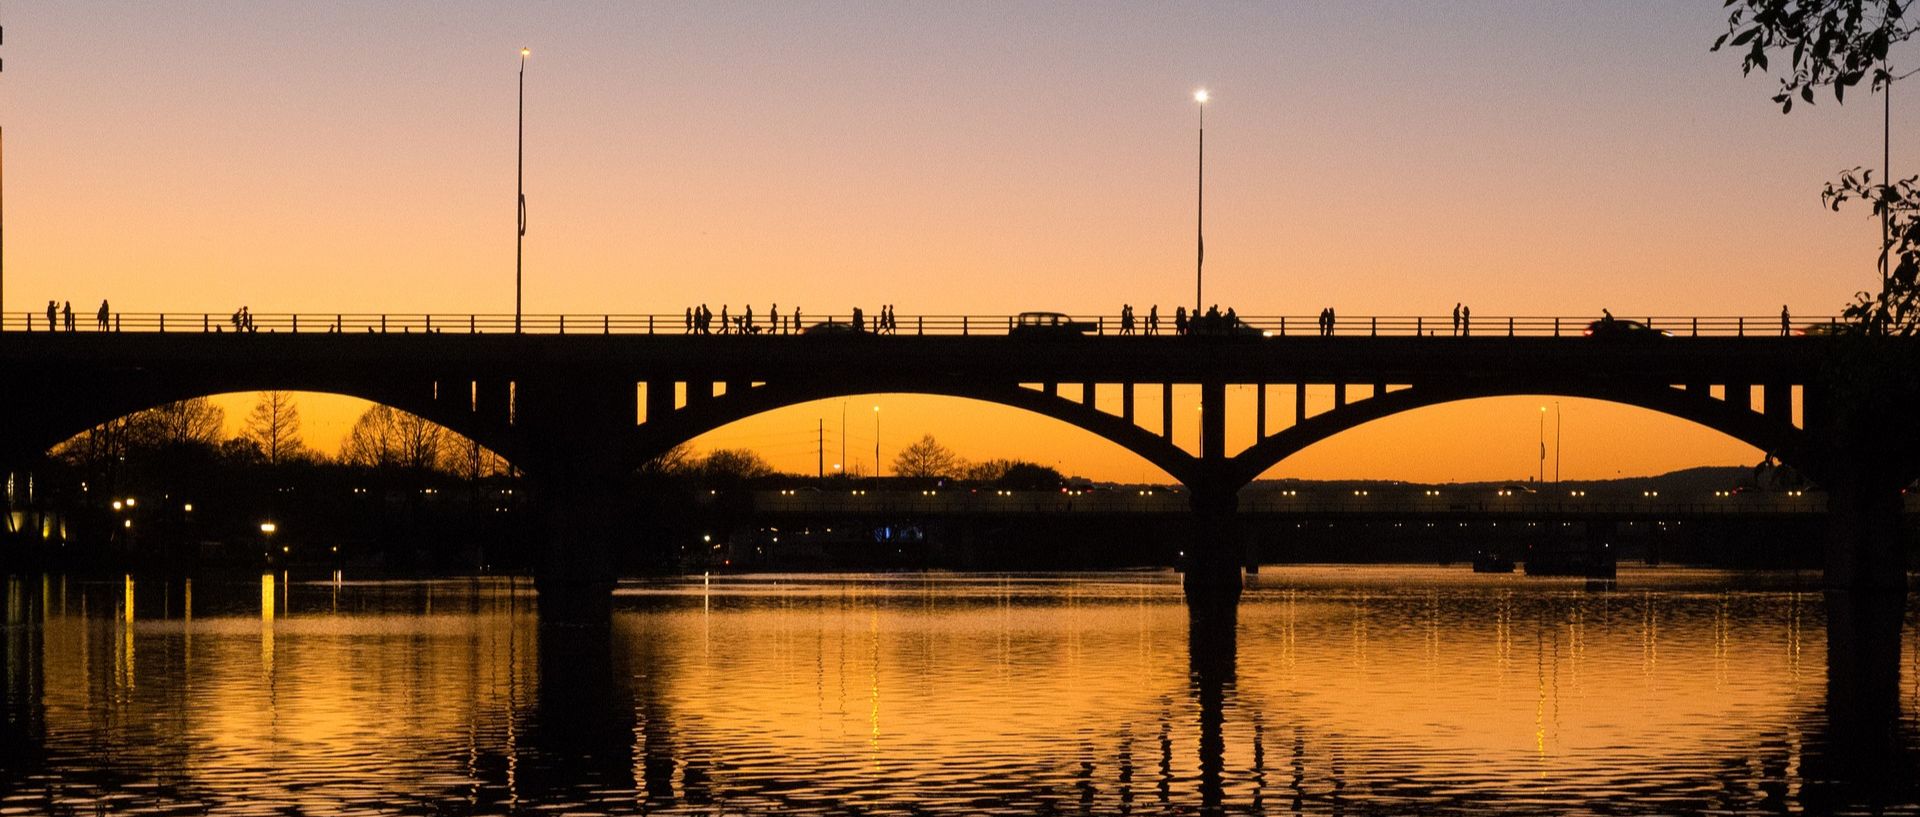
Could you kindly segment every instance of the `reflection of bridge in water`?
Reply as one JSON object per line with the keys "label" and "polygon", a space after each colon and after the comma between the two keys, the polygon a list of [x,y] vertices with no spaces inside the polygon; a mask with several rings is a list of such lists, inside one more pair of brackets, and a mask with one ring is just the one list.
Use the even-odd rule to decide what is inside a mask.
{"label": "reflection of bridge in water", "polygon": [[[422,416],[501,452],[525,472],[552,521],[541,585],[570,587],[567,599],[604,599],[611,580],[610,543],[619,539],[611,515],[626,475],[649,458],[728,423],[807,401],[870,393],[916,393],[973,399],[1019,408],[1085,429],[1150,461],[1184,487],[1185,509],[1198,515],[1187,587],[1230,608],[1240,585],[1238,557],[1226,545],[1241,490],[1260,474],[1310,445],[1375,420],[1447,402],[1512,394],[1593,398],[1645,408],[1712,428],[1775,455],[1824,486],[1834,534],[1828,548],[1828,580],[1841,587],[1904,587],[1904,562],[1896,535],[1901,485],[1916,473],[1911,463],[1875,470],[1857,460],[1879,430],[1846,422],[1828,375],[1837,338],[1783,335],[1779,319],[1653,318],[1671,337],[1581,338],[1582,318],[1479,319],[1471,336],[1454,338],[1443,318],[1342,318],[1331,337],[1307,333],[1302,318],[1243,318],[1254,331],[1221,336],[1117,336],[1111,321],[1088,337],[1009,337],[1007,316],[899,317],[897,333],[686,335],[681,316],[532,316],[524,336],[502,331],[504,316],[255,315],[255,333],[224,333],[219,315],[119,315],[97,332],[8,332],[0,336],[0,374],[19,398],[0,405],[0,426],[8,429],[0,461],[28,464],[58,442],[106,420],[162,403],[205,394],[266,389],[332,392],[378,401]],[[1176,438],[1176,419],[1192,399],[1199,403],[1197,444]],[[1249,444],[1229,451],[1229,417],[1251,420],[1234,438]]]}

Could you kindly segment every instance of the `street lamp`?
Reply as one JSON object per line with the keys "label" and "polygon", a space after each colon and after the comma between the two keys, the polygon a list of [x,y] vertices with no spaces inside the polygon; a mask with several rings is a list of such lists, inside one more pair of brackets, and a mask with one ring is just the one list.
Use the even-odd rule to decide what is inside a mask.
{"label": "street lamp", "polygon": [[1203,308],[1202,284],[1203,278],[1204,252],[1204,117],[1205,104],[1210,100],[1210,93],[1202,87],[1194,95],[1199,114],[1197,176],[1196,238],[1197,244],[1196,271],[1196,300],[1194,312],[1198,314]]}
{"label": "street lamp", "polygon": [[874,456],[875,466],[874,474],[876,479],[882,475],[880,464],[880,408],[877,404],[873,407],[875,424],[875,452]]}
{"label": "street lamp", "polygon": [[1544,465],[1546,454],[1546,449],[1544,445],[1544,420],[1547,409],[1544,405],[1539,407],[1539,474],[1538,481],[1544,484]]}
{"label": "street lamp", "polygon": [[517,335],[522,331],[522,246],[527,225],[524,187],[524,77],[527,60],[530,55],[530,49],[523,47],[520,51],[521,60],[519,73],[517,127],[516,160],[517,224],[516,249],[515,304],[514,330]]}

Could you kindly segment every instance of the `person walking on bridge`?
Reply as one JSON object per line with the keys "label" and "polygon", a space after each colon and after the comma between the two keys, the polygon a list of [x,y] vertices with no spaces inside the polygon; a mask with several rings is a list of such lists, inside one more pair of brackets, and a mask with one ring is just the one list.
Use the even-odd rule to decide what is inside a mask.
{"label": "person walking on bridge", "polygon": [[1454,335],[1457,336],[1461,334],[1461,318],[1462,306],[1458,301],[1452,310],[1452,330]]}
{"label": "person walking on bridge", "polygon": [[1146,320],[1146,334],[1151,335],[1156,335],[1158,330],[1158,324],[1159,320],[1157,312],[1157,304],[1150,306],[1150,310]]}
{"label": "person walking on bridge", "polygon": [[1780,316],[1780,333],[1782,337],[1790,336],[1791,321],[1790,314],[1787,306],[1783,304]]}
{"label": "person walking on bridge", "polygon": [[1471,311],[1469,306],[1462,305],[1460,309],[1460,334],[1463,336],[1470,336],[1471,330]]}
{"label": "person walking on bridge", "polygon": [[57,331],[59,327],[57,322],[58,304],[56,300],[49,300],[46,311],[49,332],[50,331]]}
{"label": "person walking on bridge", "polygon": [[75,330],[75,325],[72,307],[70,301],[65,301],[63,304],[62,314],[63,324],[66,331],[71,332]]}
{"label": "person walking on bridge", "polygon": [[109,316],[110,312],[108,300],[103,299],[97,313],[97,330],[105,332],[108,328]]}

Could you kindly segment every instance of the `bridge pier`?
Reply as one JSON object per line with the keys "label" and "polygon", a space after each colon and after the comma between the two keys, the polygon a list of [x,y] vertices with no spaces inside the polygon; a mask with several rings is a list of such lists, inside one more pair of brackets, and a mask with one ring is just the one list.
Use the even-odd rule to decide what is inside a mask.
{"label": "bridge pier", "polygon": [[1888,480],[1877,480],[1860,473],[1840,474],[1827,485],[1828,527],[1824,551],[1825,585],[1832,590],[1904,594],[1907,589],[1907,536],[1902,523],[1904,499],[1896,483]]}
{"label": "bridge pier", "polygon": [[1243,585],[1242,570],[1243,557],[1238,537],[1236,491],[1196,486],[1192,492],[1193,522],[1184,564],[1183,591],[1189,614],[1189,646],[1191,671],[1231,677],[1236,647],[1237,607]]}
{"label": "bridge pier", "polygon": [[543,625],[603,628],[610,625],[612,593],[616,576],[614,554],[627,526],[623,523],[631,465],[624,455],[627,428],[618,419],[634,415],[636,396],[633,389],[581,379],[522,383],[518,404],[525,460],[544,539],[533,577]]}

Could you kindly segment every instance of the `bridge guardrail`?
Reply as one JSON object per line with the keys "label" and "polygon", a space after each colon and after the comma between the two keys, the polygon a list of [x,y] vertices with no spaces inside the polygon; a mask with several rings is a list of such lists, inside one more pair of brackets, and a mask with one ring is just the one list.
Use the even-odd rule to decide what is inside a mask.
{"label": "bridge guardrail", "polygon": [[[515,317],[510,314],[378,313],[255,313],[247,330],[232,313],[116,312],[102,326],[94,313],[75,313],[73,331],[204,333],[260,332],[273,333],[499,334],[515,332]],[[1597,316],[1475,316],[1465,328],[1456,329],[1450,316],[1391,315],[1387,316],[1339,316],[1328,334],[1341,337],[1376,336],[1578,337]],[[534,334],[693,334],[685,313],[585,314],[542,314],[522,315],[519,330]],[[1844,321],[1836,316],[1803,316],[1783,328],[1780,316],[1622,316],[1676,336],[1741,337],[1782,336]],[[929,315],[897,315],[892,328],[880,335],[1007,335],[1016,322],[1015,315]],[[1322,335],[1317,315],[1238,316],[1243,324],[1271,338]],[[722,332],[717,315],[707,334],[745,334],[772,337],[795,335],[792,312],[785,312],[777,323],[760,313],[750,325],[736,321]],[[57,314],[51,323],[45,311],[10,312],[0,316],[0,332],[64,331],[65,320]],[[1162,315],[1158,332],[1148,332],[1143,316],[1136,315],[1134,331],[1124,332],[1117,316],[1087,316],[1095,335],[1173,335],[1173,318]],[[801,313],[801,327],[827,321],[851,325],[849,314]],[[862,324],[871,331],[875,316],[867,315]]]}

